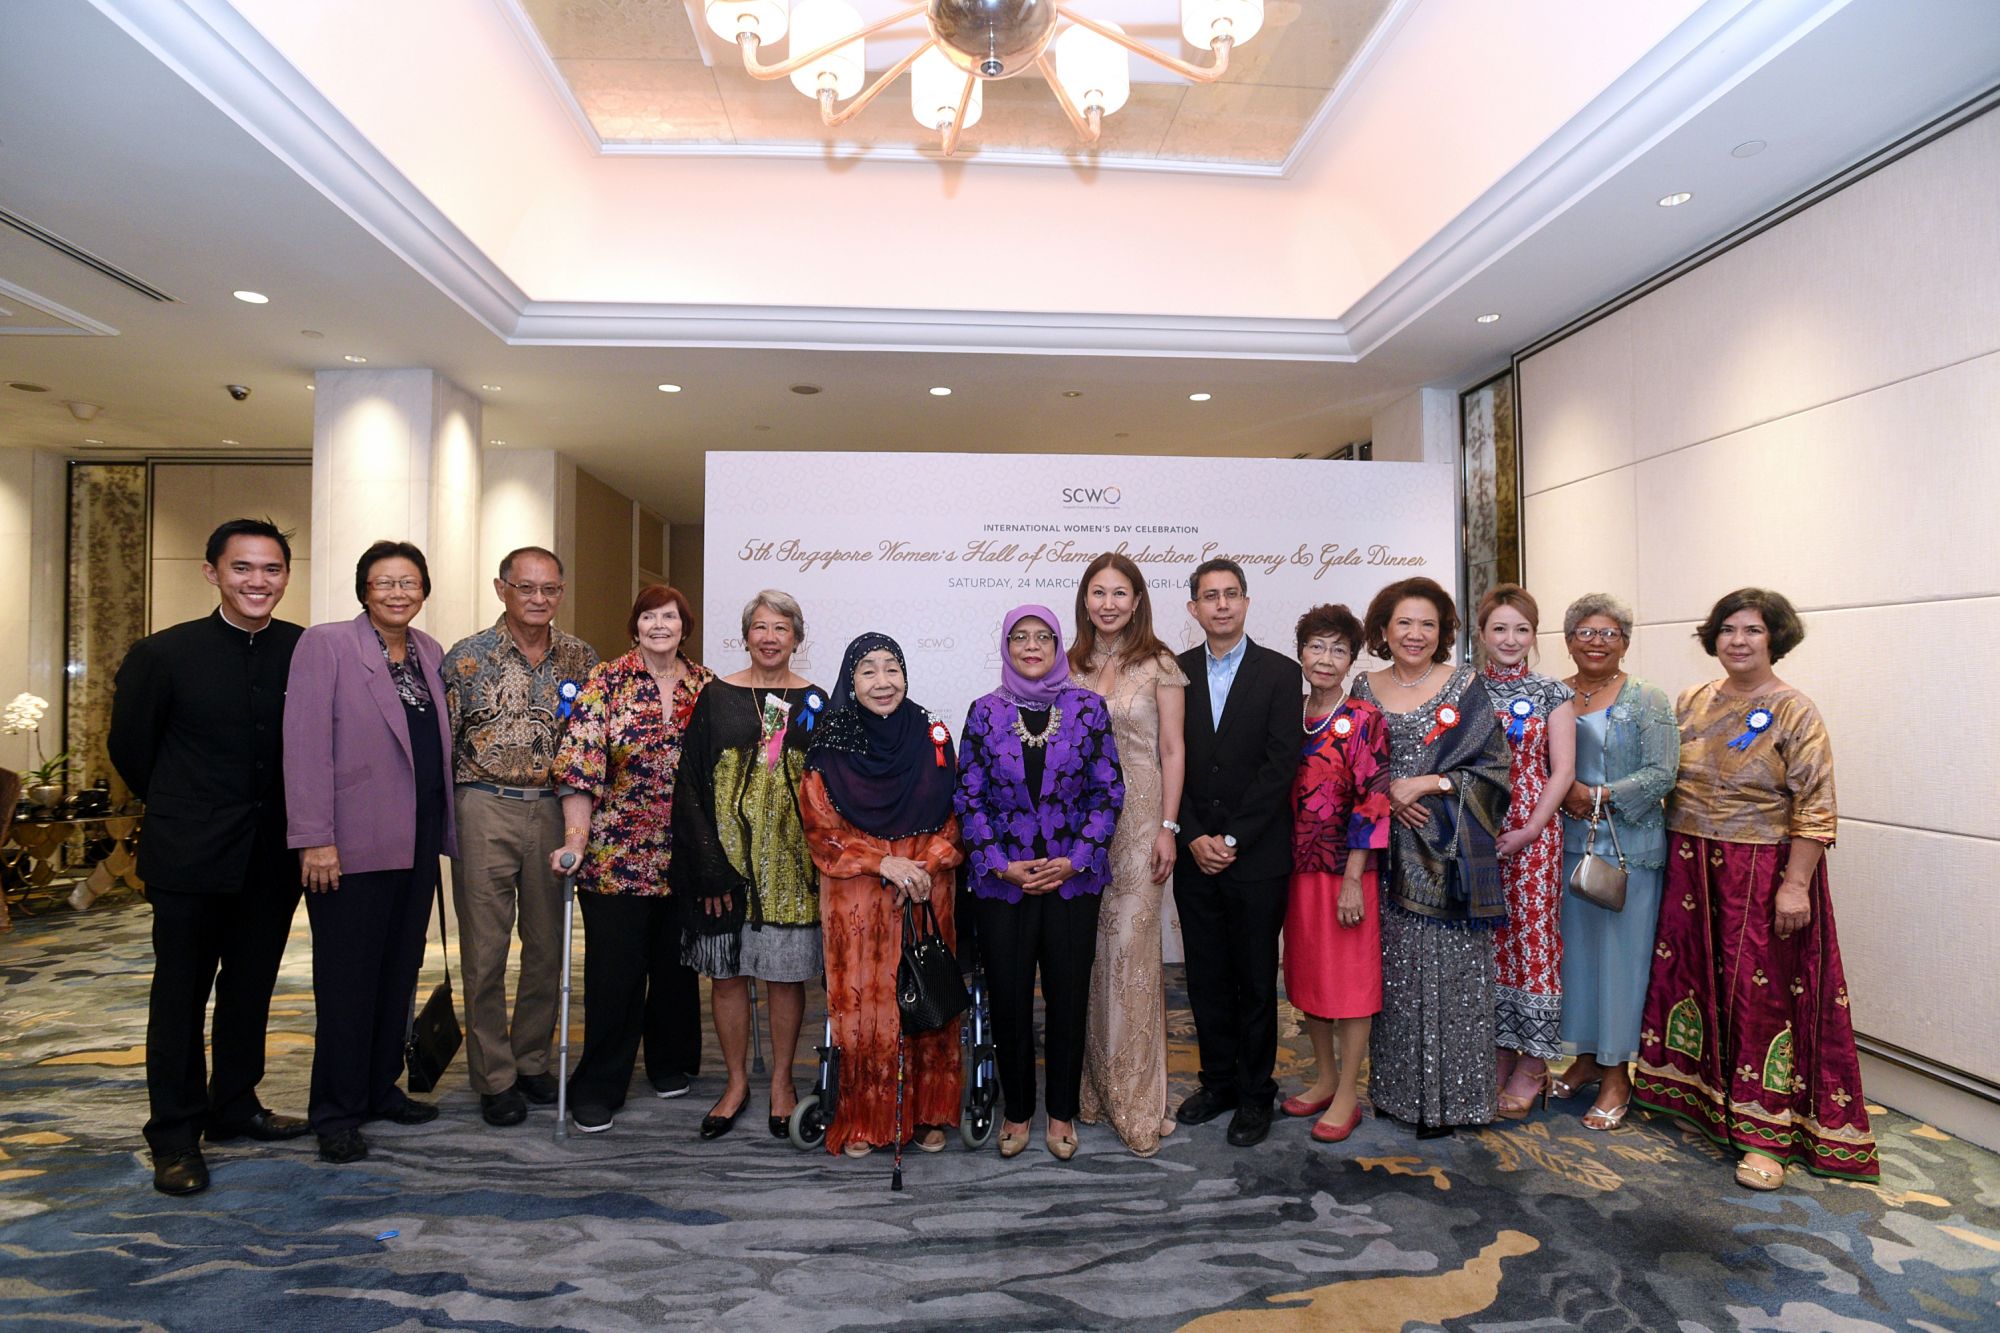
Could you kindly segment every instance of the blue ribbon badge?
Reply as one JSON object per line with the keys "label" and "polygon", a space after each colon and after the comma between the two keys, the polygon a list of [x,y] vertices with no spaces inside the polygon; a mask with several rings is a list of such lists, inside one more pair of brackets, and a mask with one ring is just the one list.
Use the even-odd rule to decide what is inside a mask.
{"label": "blue ribbon badge", "polygon": [[804,699],[804,709],[800,718],[804,730],[810,734],[819,715],[825,707],[825,699],[816,689],[808,692]]}
{"label": "blue ribbon badge", "polygon": [[1771,726],[1774,717],[1770,710],[1759,707],[1752,710],[1745,718],[1745,731],[1728,743],[1728,748],[1737,751],[1747,751],[1759,735]]}
{"label": "blue ribbon badge", "polygon": [[1524,737],[1527,720],[1534,715],[1534,703],[1523,695],[1512,700],[1508,710],[1511,716],[1506,733],[1510,742],[1518,742]]}
{"label": "blue ribbon badge", "polygon": [[558,686],[559,701],[558,714],[559,719],[565,720],[569,718],[572,712],[575,700],[579,692],[579,686],[574,679],[563,679]]}

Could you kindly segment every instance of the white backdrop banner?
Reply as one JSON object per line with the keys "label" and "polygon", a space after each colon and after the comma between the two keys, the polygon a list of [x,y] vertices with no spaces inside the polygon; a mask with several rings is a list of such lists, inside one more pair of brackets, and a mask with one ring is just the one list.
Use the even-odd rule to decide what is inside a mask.
{"label": "white backdrop banner", "polygon": [[[707,665],[725,675],[746,665],[740,629],[743,605],[761,589],[778,588],[799,600],[809,633],[793,667],[832,693],[846,642],[868,629],[896,637],[908,656],[910,696],[960,731],[970,702],[999,685],[1001,618],[1024,602],[1045,605],[1061,619],[1066,644],[1073,637],[1076,586],[1088,563],[1105,550],[1119,550],[1141,567],[1150,588],[1157,634],[1177,653],[1203,641],[1187,610],[1189,574],[1204,560],[1223,555],[1242,564],[1249,582],[1251,638],[1290,656],[1298,615],[1321,602],[1345,603],[1358,618],[1383,584],[1422,573],[1453,589],[1457,564],[1456,475],[1451,464],[1114,456],[712,452],[707,455],[703,626]],[[1171,895],[1163,913],[1163,950],[1168,963],[1182,959]]]}
{"label": "white backdrop banner", "polygon": [[1322,602],[1346,603],[1359,618],[1376,589],[1397,579],[1423,573],[1452,590],[1456,565],[1455,474],[1450,464],[1113,456],[712,452],[706,457],[704,638],[708,666],[725,675],[746,665],[740,631],[742,606],[761,588],[780,588],[801,602],[809,632],[795,669],[832,691],[845,643],[867,629],[889,633],[909,658],[911,696],[959,730],[971,701],[999,685],[1001,617],[1016,605],[1039,602],[1059,615],[1066,643],[1073,635],[1076,586],[1087,563],[1106,550],[1122,551],[1148,576],[1157,634],[1177,652],[1202,642],[1187,609],[1187,577],[1204,559],[1225,555],[1245,567],[1250,591],[1249,635],[1289,656],[1298,615]]}

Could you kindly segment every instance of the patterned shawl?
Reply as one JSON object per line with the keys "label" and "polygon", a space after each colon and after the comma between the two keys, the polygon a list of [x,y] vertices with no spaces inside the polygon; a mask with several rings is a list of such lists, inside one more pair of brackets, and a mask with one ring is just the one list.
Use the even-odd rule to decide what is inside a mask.
{"label": "patterned shawl", "polygon": [[905,655],[893,637],[870,631],[854,639],[846,648],[835,690],[835,706],[818,722],[806,761],[807,769],[821,773],[834,808],[861,832],[891,840],[939,830],[952,820],[957,758],[950,739],[944,741],[942,765],[930,733],[935,718],[906,696],[894,713],[882,718],[860,704],[854,688],[854,674],[863,656],[887,648],[908,675]]}
{"label": "patterned shawl", "polygon": [[1422,798],[1431,818],[1422,829],[1404,831],[1399,844],[1410,854],[1392,877],[1392,900],[1404,910],[1447,923],[1486,927],[1505,925],[1508,913],[1494,845],[1508,814],[1511,753],[1484,683],[1474,678],[1456,701],[1459,720],[1425,748],[1418,774],[1447,774],[1455,791]]}

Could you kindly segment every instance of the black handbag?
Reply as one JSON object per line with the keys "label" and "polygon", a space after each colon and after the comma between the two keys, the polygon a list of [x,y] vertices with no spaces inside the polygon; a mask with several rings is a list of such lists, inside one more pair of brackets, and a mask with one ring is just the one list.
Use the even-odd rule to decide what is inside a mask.
{"label": "black handbag", "polygon": [[908,1036],[941,1029],[969,1008],[970,1001],[957,960],[940,933],[934,910],[928,900],[921,904],[921,917],[915,910],[918,904],[906,902],[904,906],[902,951],[897,971],[897,995],[902,1031]]}
{"label": "black handbag", "polygon": [[428,1092],[436,1087],[463,1043],[463,1036],[456,1010],[449,973],[449,946],[446,934],[444,901],[441,879],[437,885],[437,908],[441,942],[445,953],[445,979],[437,985],[412,1019],[405,1052],[408,1091]]}

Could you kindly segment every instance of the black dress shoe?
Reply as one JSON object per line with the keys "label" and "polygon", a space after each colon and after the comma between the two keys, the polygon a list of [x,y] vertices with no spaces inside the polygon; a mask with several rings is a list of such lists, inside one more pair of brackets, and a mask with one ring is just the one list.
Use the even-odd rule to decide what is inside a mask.
{"label": "black dress shoe", "polygon": [[435,1104],[415,1100],[406,1097],[396,1108],[374,1118],[404,1125],[415,1125],[427,1123],[437,1118],[439,1111]]}
{"label": "black dress shoe", "polygon": [[769,1130],[773,1138],[782,1139],[790,1138],[790,1117],[773,1114],[769,1118]]}
{"label": "black dress shoe", "polygon": [[517,1086],[496,1094],[481,1094],[480,1100],[482,1117],[487,1124],[497,1127],[507,1127],[521,1124],[526,1119],[528,1108],[527,1099]]}
{"label": "black dress shoe", "polygon": [[686,1095],[690,1089],[690,1081],[688,1076],[673,1071],[658,1077],[648,1079],[658,1098],[673,1099]]}
{"label": "black dress shoe", "polygon": [[1207,1087],[1201,1087],[1183,1101],[1175,1114],[1175,1119],[1183,1125],[1199,1125],[1214,1119],[1226,1111],[1236,1109],[1239,1098],[1233,1093],[1223,1093]]}
{"label": "black dress shoe", "polygon": [[210,1143],[225,1143],[240,1137],[260,1142],[273,1142],[299,1138],[311,1132],[310,1123],[305,1119],[278,1114],[267,1109],[261,1109],[248,1120],[229,1126],[209,1126],[204,1135]]}
{"label": "black dress shoe", "polygon": [[170,1195],[188,1195],[204,1191],[210,1183],[209,1173],[199,1147],[188,1147],[154,1154],[154,1186],[157,1191]]}
{"label": "black dress shoe", "polygon": [[1228,1144],[1238,1147],[1252,1146],[1263,1141],[1268,1134],[1272,1121],[1272,1111],[1269,1103],[1247,1103],[1239,1106],[1228,1127],[1226,1136]]}
{"label": "black dress shoe", "polygon": [[703,1117],[699,1130],[699,1137],[703,1140],[711,1140],[719,1138],[731,1131],[749,1100],[747,1096],[736,1110],[726,1115],[708,1114]]}
{"label": "black dress shoe", "polygon": [[550,1105],[556,1102],[558,1094],[558,1084],[554,1075],[547,1073],[528,1075],[519,1075],[515,1087],[528,1101],[537,1105]]}
{"label": "black dress shoe", "polygon": [[350,1128],[320,1134],[318,1154],[322,1160],[336,1164],[347,1164],[364,1159],[368,1154],[368,1144],[358,1128]]}

